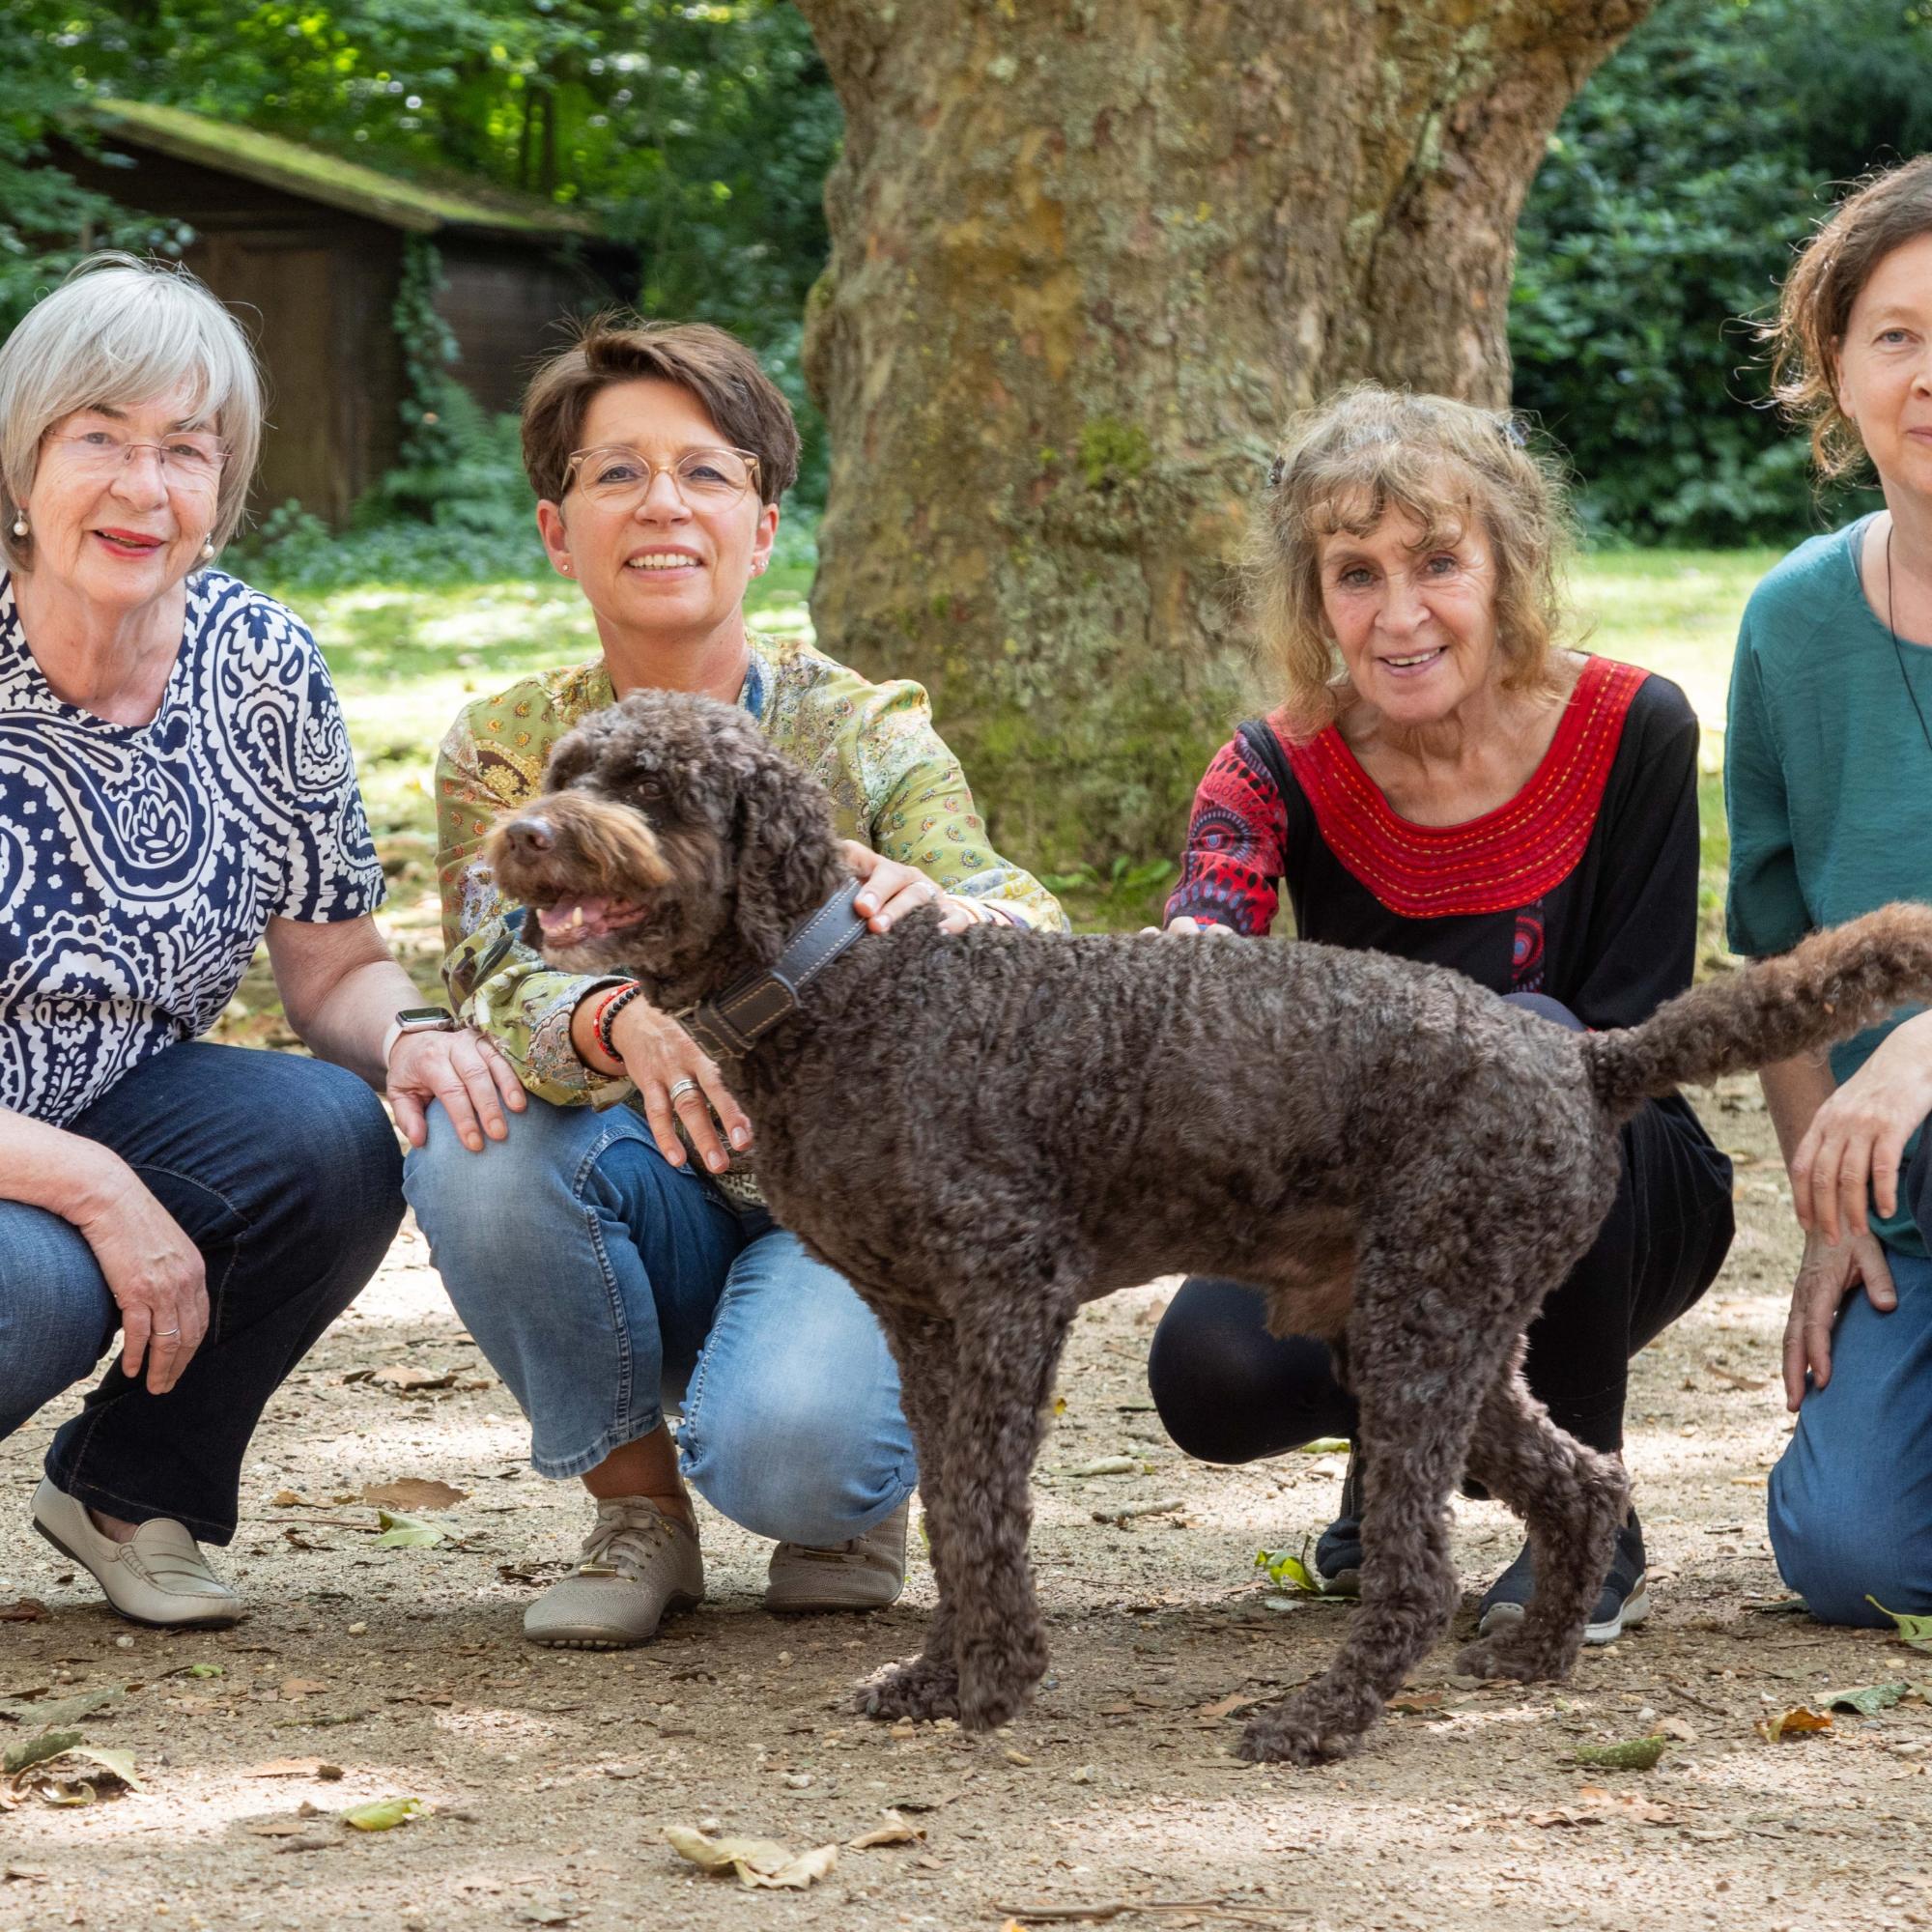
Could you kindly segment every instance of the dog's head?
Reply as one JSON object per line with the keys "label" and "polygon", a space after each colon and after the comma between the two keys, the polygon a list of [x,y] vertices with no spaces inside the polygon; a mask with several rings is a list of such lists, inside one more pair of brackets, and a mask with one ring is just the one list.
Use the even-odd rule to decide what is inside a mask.
{"label": "dog's head", "polygon": [[843,881],[828,797],[821,787],[769,746],[754,722],[741,709],[689,694],[639,692],[581,724],[555,746],[545,774],[545,794],[503,817],[483,849],[502,896],[534,911],[546,962],[574,973],[625,972],[645,982],[659,1006],[678,1007],[705,998],[746,971],[773,963],[791,929]]}

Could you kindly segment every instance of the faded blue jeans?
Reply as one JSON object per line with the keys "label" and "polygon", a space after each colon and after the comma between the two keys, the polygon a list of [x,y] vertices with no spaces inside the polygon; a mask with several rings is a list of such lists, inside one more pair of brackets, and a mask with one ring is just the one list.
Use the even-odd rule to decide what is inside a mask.
{"label": "faded blue jeans", "polygon": [[[1875,1627],[1888,1622],[1870,1599],[1893,1611],[1932,1614],[1932,1262],[1887,1247],[1886,1257],[1898,1299],[1894,1311],[1878,1313],[1861,1287],[1845,1298],[1832,1335],[1830,1380],[1805,1392],[1793,1436],[1769,1480],[1767,1525],[1781,1575],[1820,1621]],[[1926,1127],[1905,1166],[1899,1188],[1921,1236],[1932,1236],[1932,1126]]]}
{"label": "faded blue jeans", "polygon": [[917,1482],[914,1451],[899,1408],[897,1373],[877,1321],[841,1276],[814,1261],[762,1210],[740,1213],[700,1173],[665,1161],[642,1121],[630,1107],[559,1107],[532,1097],[524,1113],[508,1115],[508,1139],[469,1152],[435,1107],[427,1146],[408,1155],[404,1186],[457,1312],[531,1423],[533,1467],[548,1478],[577,1477],[657,1428],[680,1399],[679,1460],[686,1480],[722,1514],[758,1535],[824,1548],[863,1534],[903,1503]]}
{"label": "faded blue jeans", "polygon": [[[279,1384],[377,1269],[403,1215],[396,1139],[377,1094],[346,1069],[280,1053],[186,1041],[145,1059],[68,1124],[69,1131],[119,1152],[202,1253],[211,1319],[204,1342],[172,1390],[158,1397],[124,1377],[117,1359],[52,1440],[45,1470],[58,1489],[103,1512],[135,1521],[174,1518],[202,1542],[227,1545],[236,1527],[240,1470],[258,1419]],[[121,1324],[118,1310],[85,1237],[55,1212],[0,1198],[0,1438],[98,1364]]]}

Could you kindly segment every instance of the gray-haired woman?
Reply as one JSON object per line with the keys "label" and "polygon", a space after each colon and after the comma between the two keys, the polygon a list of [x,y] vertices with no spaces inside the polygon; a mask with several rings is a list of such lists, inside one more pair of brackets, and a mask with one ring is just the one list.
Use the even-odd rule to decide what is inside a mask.
{"label": "gray-haired woman", "polygon": [[[313,639],[291,611],[210,565],[240,521],[261,432],[260,384],[248,346],[228,312],[187,273],[100,256],[32,310],[0,354],[0,1438],[96,1365],[119,1328],[121,1355],[53,1440],[32,1507],[34,1526],[95,1577],[122,1615],[162,1626],[232,1624],[242,1604],[198,1548],[233,1536],[242,1459],[263,1407],[286,1375],[374,1271],[401,1216],[398,1150],[372,1087],[383,1084],[412,1140],[434,1096],[476,1148],[522,1094],[494,1047],[397,1016],[416,1000],[370,917],[383,890],[335,696]],[[264,937],[288,1018],[319,1061],[201,1043]]]}

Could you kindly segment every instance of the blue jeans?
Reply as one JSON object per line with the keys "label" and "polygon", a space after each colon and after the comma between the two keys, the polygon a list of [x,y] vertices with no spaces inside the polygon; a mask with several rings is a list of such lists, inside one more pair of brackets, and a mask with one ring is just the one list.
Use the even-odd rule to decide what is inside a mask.
{"label": "blue jeans", "polygon": [[1898,1302],[1894,1312],[1878,1313],[1860,1288],[1847,1298],[1833,1333],[1830,1381],[1804,1395],[1796,1430],[1769,1480],[1769,1532],[1781,1575],[1820,1621],[1874,1627],[1888,1623],[1866,1597],[1895,1611],[1932,1613],[1932,1263],[1887,1250]]}
{"label": "blue jeans", "polygon": [[668,1164],[631,1108],[558,1107],[532,1097],[524,1114],[508,1116],[509,1137],[474,1154],[462,1147],[439,1107],[432,1110],[429,1143],[407,1158],[404,1184],[457,1312],[531,1423],[533,1467],[553,1479],[581,1475],[658,1427],[682,1396],[679,1454],[684,1476],[723,1515],[757,1534],[824,1548],[862,1534],[901,1505],[918,1480],[909,1433],[899,1410],[897,1373],[877,1322],[842,1276],[814,1261],[761,1210],[740,1213],[698,1173]]}
{"label": "blue jeans", "polygon": [[[68,1124],[70,1131],[119,1152],[203,1254],[211,1320],[205,1340],[172,1390],[158,1398],[112,1365],[51,1444],[44,1466],[58,1489],[101,1511],[134,1521],[172,1517],[203,1542],[228,1544],[235,1530],[241,1464],[264,1406],[291,1370],[376,1270],[402,1218],[396,1138],[376,1094],[345,1069],[290,1055],[185,1042],[147,1059]],[[99,1362],[119,1326],[119,1314],[88,1243],[71,1223],[43,1208],[0,1198],[0,1438],[8,1435]]]}

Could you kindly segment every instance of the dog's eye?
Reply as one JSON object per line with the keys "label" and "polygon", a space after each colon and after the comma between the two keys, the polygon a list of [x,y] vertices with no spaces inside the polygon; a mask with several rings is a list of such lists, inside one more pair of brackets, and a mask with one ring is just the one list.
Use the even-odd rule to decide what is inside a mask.
{"label": "dog's eye", "polygon": [[661,800],[666,794],[666,784],[661,777],[649,773],[639,775],[633,781],[632,789],[638,797],[647,800]]}

